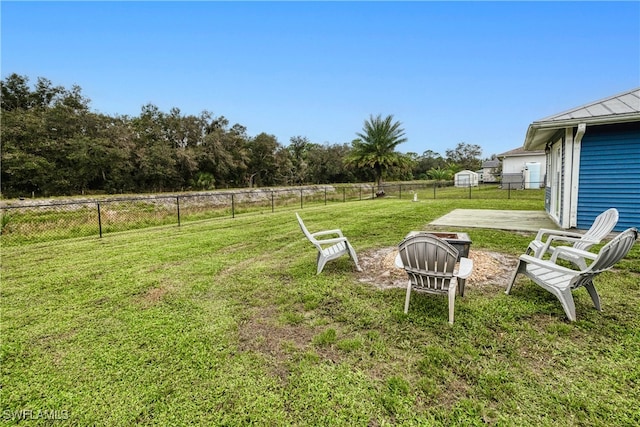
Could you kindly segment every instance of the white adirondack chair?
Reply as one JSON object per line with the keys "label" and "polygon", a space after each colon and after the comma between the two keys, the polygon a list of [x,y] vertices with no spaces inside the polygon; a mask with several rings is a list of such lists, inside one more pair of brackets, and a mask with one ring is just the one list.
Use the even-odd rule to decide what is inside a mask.
{"label": "white adirondack chair", "polygon": [[[552,245],[556,243],[573,243],[573,248],[585,251],[595,244],[597,244],[609,234],[618,222],[619,214],[616,208],[610,208],[597,216],[589,230],[583,234],[574,232],[544,229],[539,230],[535,239],[529,243],[526,254],[533,254],[534,257],[541,258],[547,253],[553,253],[557,246]],[[562,252],[558,257],[574,263],[582,270],[587,269],[585,258],[578,253],[568,252]],[[546,241],[543,237],[547,235]]]}
{"label": "white adirondack chair", "polygon": [[[629,228],[617,236],[608,243],[596,254],[571,247],[558,247],[550,260],[543,260],[526,254],[520,256],[517,268],[507,289],[506,294],[510,293],[518,274],[524,274],[540,286],[555,295],[560,301],[566,314],[570,321],[576,321],[575,306],[572,291],[582,286],[587,289],[597,310],[601,312],[600,298],[594,286],[593,279],[602,272],[610,269],[620,260],[626,256],[633,246],[638,236],[638,231],[634,228]],[[578,271],[555,264],[556,259],[565,255],[576,256],[593,260],[587,268]]]}
{"label": "white adirondack chair", "polygon": [[[344,255],[349,255],[354,262],[358,271],[362,271],[360,267],[356,252],[340,229],[326,230],[313,233],[309,232],[300,216],[296,212],[296,217],[303,232],[310,242],[315,246],[318,251],[317,262],[317,274],[321,273],[326,263],[331,260],[336,259]],[[339,236],[326,239],[316,239],[320,236],[328,236],[330,235]]]}
{"label": "white adirondack chair", "polygon": [[448,295],[449,323],[453,325],[456,288],[458,284],[458,280],[462,281],[469,277],[473,268],[473,261],[467,258],[461,258],[458,270],[455,270],[459,251],[445,241],[427,233],[421,232],[405,238],[399,245],[399,253],[396,259],[396,266],[404,268],[408,275],[408,281],[405,301],[404,314],[408,312],[411,291]]}

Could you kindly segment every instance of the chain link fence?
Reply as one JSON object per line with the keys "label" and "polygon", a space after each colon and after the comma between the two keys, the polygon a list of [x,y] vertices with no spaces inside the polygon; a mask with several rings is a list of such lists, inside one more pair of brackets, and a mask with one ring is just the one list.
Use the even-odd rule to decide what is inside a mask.
{"label": "chain link fence", "polygon": [[[383,196],[373,184],[356,185],[312,186],[272,189],[240,190],[113,198],[58,200],[43,199],[35,200],[6,201],[0,204],[1,223],[0,242],[4,245],[14,245],[78,237],[99,236],[109,233],[170,224],[180,225],[192,221],[220,218],[233,218],[239,215],[274,212],[278,209],[301,209],[307,206],[368,200]],[[401,183],[383,185],[384,197],[415,200],[432,199],[466,199],[470,198],[485,199],[509,199],[513,198],[539,200],[543,199],[543,190],[523,190],[512,188],[510,184],[505,189],[497,185],[455,187],[448,183]]]}

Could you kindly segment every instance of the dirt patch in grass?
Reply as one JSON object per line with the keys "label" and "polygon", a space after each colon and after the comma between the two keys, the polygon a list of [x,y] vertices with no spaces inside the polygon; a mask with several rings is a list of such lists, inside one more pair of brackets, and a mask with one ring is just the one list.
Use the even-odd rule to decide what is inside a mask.
{"label": "dirt patch in grass", "polygon": [[278,313],[276,308],[272,306],[266,306],[257,309],[246,321],[241,324],[238,331],[239,335],[239,350],[245,352],[253,352],[263,354],[271,363],[270,367],[273,373],[279,377],[282,381],[286,381],[289,373],[287,363],[302,353],[313,350],[321,359],[330,360],[334,363],[338,363],[340,358],[339,352],[332,346],[326,346],[318,347],[313,345],[313,337],[318,333],[318,329],[302,324],[297,325],[285,324],[278,320]]}
{"label": "dirt patch in grass", "polygon": [[137,296],[137,302],[144,308],[148,308],[158,304],[169,291],[166,287],[156,287],[155,288],[151,288],[141,295]]}
{"label": "dirt patch in grass", "polygon": [[[380,289],[399,288],[406,287],[407,275],[403,269],[395,266],[395,259],[398,252],[396,246],[370,250],[359,254],[359,260],[363,271],[358,273],[358,278],[360,282],[371,284]],[[480,250],[470,250],[469,257],[474,263],[472,275],[466,281],[466,289],[487,286],[507,286],[517,263],[517,257],[500,253]]]}
{"label": "dirt patch in grass", "polygon": [[282,342],[289,342],[296,347],[303,347],[309,344],[311,340],[311,333],[307,328],[294,325],[282,325],[277,322],[277,311],[275,307],[271,306],[266,306],[257,309],[255,313],[243,323],[239,329],[239,342],[241,351],[255,351],[278,358],[283,358],[285,350]]}

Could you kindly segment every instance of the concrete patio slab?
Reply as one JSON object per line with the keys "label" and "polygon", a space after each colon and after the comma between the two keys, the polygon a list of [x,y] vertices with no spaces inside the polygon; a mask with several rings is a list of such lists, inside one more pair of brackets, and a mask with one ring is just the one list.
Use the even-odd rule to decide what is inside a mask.
{"label": "concrete patio slab", "polygon": [[428,224],[436,226],[470,227],[535,232],[542,228],[554,229],[556,230],[560,229],[548,216],[545,211],[500,210],[478,209],[456,209]]}

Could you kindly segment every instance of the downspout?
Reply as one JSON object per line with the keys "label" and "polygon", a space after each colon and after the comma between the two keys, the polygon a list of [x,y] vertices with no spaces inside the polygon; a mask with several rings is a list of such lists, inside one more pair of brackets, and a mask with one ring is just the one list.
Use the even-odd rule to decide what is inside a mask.
{"label": "downspout", "polygon": [[580,144],[583,137],[586,131],[586,123],[580,123],[578,126],[575,138],[575,142],[578,144]]}
{"label": "downspout", "polygon": [[572,163],[571,189],[570,202],[570,214],[569,223],[570,227],[577,227],[578,192],[579,184],[580,155],[581,151],[581,142],[586,131],[586,123],[580,123],[577,127],[576,133],[573,144]]}

